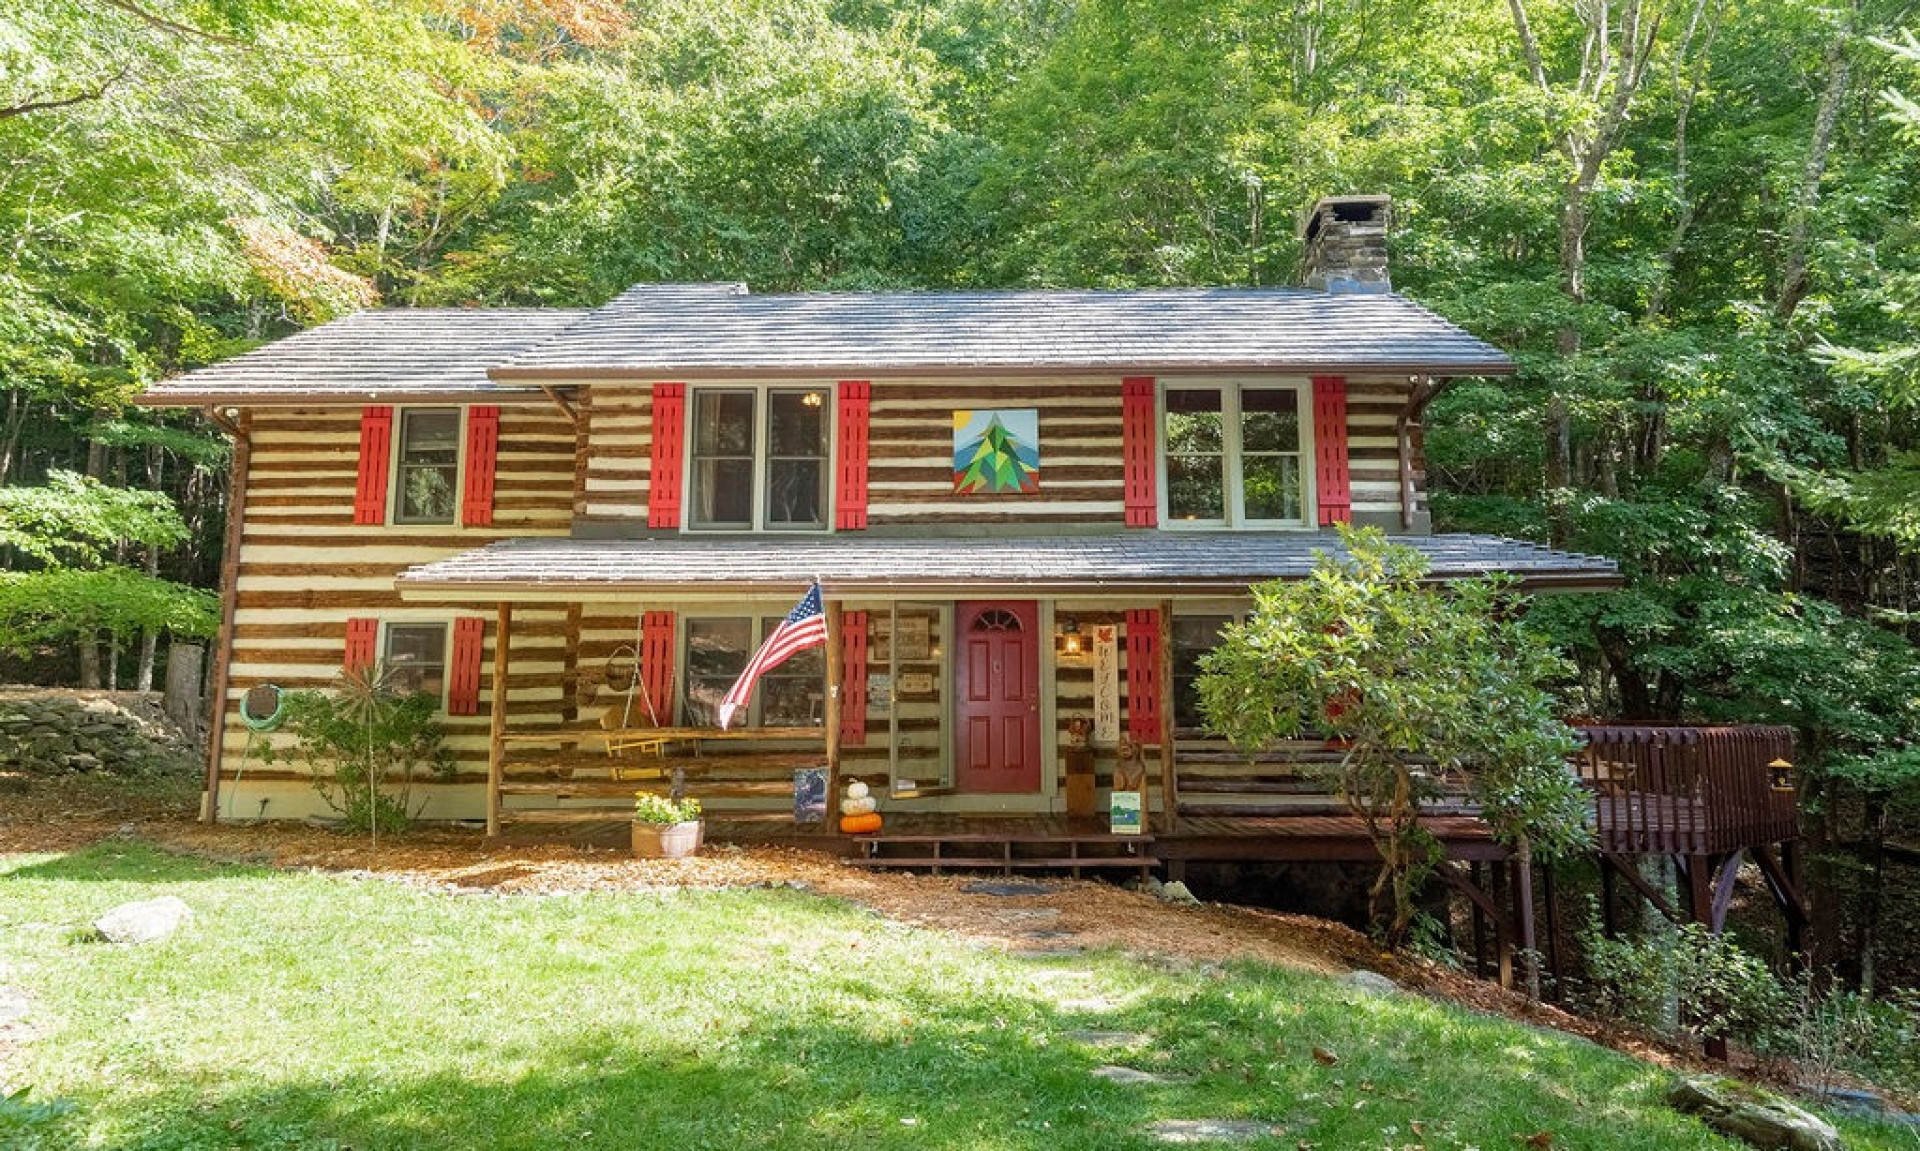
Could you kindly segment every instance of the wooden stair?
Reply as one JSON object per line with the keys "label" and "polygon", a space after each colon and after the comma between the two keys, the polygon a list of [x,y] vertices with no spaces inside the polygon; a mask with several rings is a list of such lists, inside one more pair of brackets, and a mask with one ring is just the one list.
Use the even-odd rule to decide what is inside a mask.
{"label": "wooden stair", "polygon": [[1116,834],[1093,826],[1075,827],[1050,819],[978,821],[955,821],[952,826],[933,826],[913,821],[896,830],[849,837],[849,862],[856,867],[926,869],[937,875],[946,870],[993,871],[1009,876],[1018,871],[1064,871],[1078,879],[1086,869],[1136,869],[1144,880],[1160,865],[1150,835]]}

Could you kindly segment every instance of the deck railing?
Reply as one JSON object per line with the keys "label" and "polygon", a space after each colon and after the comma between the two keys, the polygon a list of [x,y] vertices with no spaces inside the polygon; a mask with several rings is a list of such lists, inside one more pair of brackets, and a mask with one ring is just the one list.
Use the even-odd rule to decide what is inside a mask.
{"label": "deck railing", "polygon": [[1793,730],[1777,726],[1655,726],[1599,725],[1580,728],[1588,745],[1574,760],[1579,779],[1594,793],[1596,832],[1601,850],[1625,854],[1714,853],[1797,838],[1796,792],[1773,787],[1772,761],[1793,759]]}

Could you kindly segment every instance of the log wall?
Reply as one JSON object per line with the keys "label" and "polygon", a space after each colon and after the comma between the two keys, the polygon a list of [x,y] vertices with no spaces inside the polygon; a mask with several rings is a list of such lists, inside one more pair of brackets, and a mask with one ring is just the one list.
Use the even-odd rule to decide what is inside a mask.
{"label": "log wall", "polygon": [[[486,619],[483,667],[491,668],[495,625],[491,609],[401,601],[392,581],[398,571],[507,537],[567,534],[571,526],[574,486],[574,428],[554,407],[542,405],[501,407],[493,521],[489,527],[356,525],[353,521],[359,442],[359,409],[261,409],[252,414],[252,456],[242,531],[223,751],[221,815],[295,817],[323,810],[298,763],[286,756],[262,763],[262,737],[253,737],[238,716],[238,700],[253,686],[269,682],[291,690],[329,685],[342,666],[347,619],[368,616],[387,622],[440,622],[471,614]],[[567,652],[567,607],[517,608],[511,642],[510,722],[515,725],[562,722]],[[484,673],[478,714],[444,718],[462,786],[425,788],[427,818],[462,818],[480,815],[486,769],[491,676]],[[239,775],[244,794],[233,793]]]}
{"label": "log wall", "polygon": [[[869,513],[871,526],[995,524],[1017,526],[1099,524],[1116,526],[1125,522],[1120,379],[1088,376],[973,381],[897,379],[874,383],[870,422]],[[579,405],[586,429],[587,461],[582,476],[580,519],[585,524],[645,524],[650,480],[651,385],[596,385],[583,389]],[[1037,494],[955,496],[952,481],[952,411],[979,408],[1035,408],[1039,414],[1042,474]],[[1352,380],[1348,387],[1348,437],[1354,513],[1384,521],[1397,518],[1401,506],[1395,419],[1411,391],[1405,380]],[[1424,467],[1415,451],[1416,513],[1425,508]],[[1302,459],[1311,468],[1310,446]]]}

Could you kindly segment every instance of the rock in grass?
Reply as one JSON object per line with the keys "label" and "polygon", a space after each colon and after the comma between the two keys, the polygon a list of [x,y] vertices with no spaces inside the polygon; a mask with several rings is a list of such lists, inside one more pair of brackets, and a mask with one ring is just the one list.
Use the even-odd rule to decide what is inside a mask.
{"label": "rock in grass", "polygon": [[1392,979],[1374,972],[1362,969],[1352,971],[1342,977],[1342,981],[1349,985],[1372,994],[1386,995],[1400,991],[1399,985]]}
{"label": "rock in grass", "polygon": [[1775,1095],[1741,1081],[1722,1077],[1685,1078],[1670,1091],[1669,1101],[1677,1110],[1699,1116],[1708,1127],[1768,1151],[1842,1151],[1843,1145],[1837,1130],[1821,1119]]}
{"label": "rock in grass", "polygon": [[107,942],[118,944],[142,944],[165,939],[193,918],[191,910],[182,900],[173,896],[163,896],[155,899],[128,903],[114,908],[95,921],[94,927]]}

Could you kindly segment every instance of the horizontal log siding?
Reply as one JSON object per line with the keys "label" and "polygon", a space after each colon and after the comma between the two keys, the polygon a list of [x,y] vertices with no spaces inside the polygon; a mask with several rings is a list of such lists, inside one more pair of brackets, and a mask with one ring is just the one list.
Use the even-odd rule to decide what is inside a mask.
{"label": "horizontal log siding", "polygon": [[651,384],[635,385],[597,385],[580,389],[582,422],[587,448],[583,482],[581,518],[589,522],[635,522],[646,525],[650,487],[652,399]]}
{"label": "horizontal log siding", "polygon": [[[872,525],[995,523],[1034,525],[1089,522],[1122,525],[1124,518],[1120,379],[1094,377],[1062,379],[1018,379],[988,382],[952,381],[887,381],[874,384],[870,427],[869,508]],[[953,491],[953,411],[984,408],[1037,409],[1039,421],[1040,480],[1038,493],[958,496]]]}
{"label": "horizontal log siding", "polygon": [[[253,413],[252,457],[244,522],[223,757],[223,790],[244,770],[244,778],[278,797],[266,814],[289,816],[311,809],[311,793],[285,783],[304,779],[298,761],[283,755],[268,769],[237,714],[239,698],[261,682],[296,689],[325,687],[340,670],[348,618],[371,617],[390,622],[438,622],[469,615],[486,619],[479,714],[444,717],[457,767],[456,787],[425,787],[430,819],[481,815],[486,764],[495,620],[491,610],[400,601],[392,585],[398,571],[508,536],[565,535],[571,528],[576,438],[571,424],[552,406],[501,406],[493,523],[487,527],[355,525],[352,521],[358,462],[358,408],[263,410]],[[515,726],[561,723],[566,662],[566,606],[556,605],[514,613],[509,721]],[[251,818],[259,805],[249,789],[231,808],[223,797],[222,811]],[[271,740],[284,749],[284,735]]]}
{"label": "horizontal log siding", "polygon": [[[1077,377],[985,381],[889,380],[874,383],[871,416],[870,523],[898,525],[1122,523],[1124,518],[1120,388],[1119,378]],[[588,457],[579,484],[579,512],[583,522],[645,522],[650,481],[651,385],[598,384],[581,390],[579,407]],[[952,491],[952,411],[990,407],[1038,409],[1040,422],[1041,480],[1038,494],[957,496]],[[1355,512],[1396,516],[1401,509],[1395,420],[1410,392],[1405,380],[1353,379],[1348,381],[1348,441]],[[1425,505],[1425,471],[1416,440],[1415,481],[1419,512]]]}
{"label": "horizontal log siding", "polygon": [[[1347,398],[1347,428],[1353,512],[1360,515],[1397,516],[1400,510],[1399,460],[1396,421],[1410,394],[1410,385],[1403,381],[1349,380]],[[1425,468],[1417,439],[1413,459],[1417,514],[1426,508]]]}

